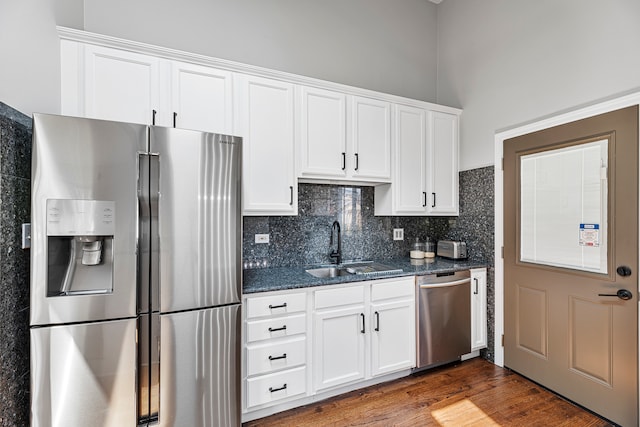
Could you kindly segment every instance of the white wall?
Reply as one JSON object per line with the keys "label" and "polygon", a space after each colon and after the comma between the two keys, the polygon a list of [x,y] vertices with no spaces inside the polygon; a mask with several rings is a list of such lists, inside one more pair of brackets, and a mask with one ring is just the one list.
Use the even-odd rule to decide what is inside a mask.
{"label": "white wall", "polygon": [[438,8],[439,61],[438,66],[438,102],[464,109],[462,118],[460,166],[464,170],[494,164],[494,132],[620,93],[640,88],[640,0],[445,0]]}
{"label": "white wall", "polygon": [[387,0],[181,0],[54,0],[0,0],[0,101],[29,115],[33,112],[59,113],[60,109],[59,42],[55,26],[60,25],[251,64],[432,102],[436,101],[437,42],[436,5],[426,0],[403,0],[399,3]]}
{"label": "white wall", "polygon": [[57,0],[53,1],[31,0],[0,0],[0,101],[28,115],[34,112],[53,113],[60,113],[60,74],[59,41],[55,25],[76,26],[82,25],[83,15],[82,0]]}
{"label": "white wall", "polygon": [[35,111],[44,112],[59,112],[60,86],[59,56],[53,2],[37,0],[0,0],[0,101],[28,115]]}
{"label": "white wall", "polygon": [[436,98],[436,70],[437,50],[436,5],[426,0],[320,0],[135,0],[85,0],[85,30],[207,55],[389,93],[434,102]]}

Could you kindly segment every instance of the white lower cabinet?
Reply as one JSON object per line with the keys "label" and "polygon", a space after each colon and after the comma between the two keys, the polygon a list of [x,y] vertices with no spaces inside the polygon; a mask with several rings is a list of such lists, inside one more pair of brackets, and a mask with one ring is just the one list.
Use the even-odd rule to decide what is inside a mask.
{"label": "white lower cabinet", "polygon": [[399,301],[372,304],[370,312],[370,318],[374,324],[371,334],[371,375],[376,376],[415,366],[415,329],[406,325],[415,325],[415,311],[413,298]]}
{"label": "white lower cabinet", "polygon": [[471,275],[471,350],[474,351],[487,347],[487,268],[470,269]]}
{"label": "white lower cabinet", "polygon": [[257,375],[267,373],[279,369],[284,369],[306,364],[306,338],[302,335],[293,338],[289,340],[272,342],[273,340],[268,340],[266,343],[247,345],[247,359],[247,376]]}
{"label": "white lower cabinet", "polygon": [[315,308],[313,316],[314,320],[313,355],[314,390],[318,391],[365,378],[365,358],[366,332],[365,305],[365,285],[357,285],[344,288],[337,288],[316,291],[314,300]]}
{"label": "white lower cabinet", "polygon": [[415,294],[414,277],[407,278],[373,281],[347,288],[337,288],[316,291],[314,301],[314,329],[313,354],[314,390],[318,391],[372,377],[414,367],[415,363]]}
{"label": "white lower cabinet", "polygon": [[306,390],[306,368],[303,366],[297,368],[262,376],[247,379],[246,383],[247,407],[253,407],[270,403],[278,402],[284,399],[303,394]]}
{"label": "white lower cabinet", "polygon": [[307,346],[307,293],[298,291],[289,293],[271,293],[246,297],[244,303],[243,342],[243,412],[275,404],[305,395],[307,391],[307,361],[308,357]]}
{"label": "white lower cabinet", "polygon": [[287,291],[269,292],[246,295],[244,301],[243,350],[243,421],[251,420],[337,394],[390,379],[394,375],[398,378],[415,366],[415,277],[384,279]]}

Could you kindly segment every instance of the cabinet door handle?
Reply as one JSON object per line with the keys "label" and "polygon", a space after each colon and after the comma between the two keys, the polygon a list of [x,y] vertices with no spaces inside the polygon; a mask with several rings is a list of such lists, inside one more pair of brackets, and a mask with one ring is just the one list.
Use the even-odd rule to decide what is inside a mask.
{"label": "cabinet door handle", "polygon": [[425,192],[423,192],[423,207],[426,207],[427,205],[427,193]]}
{"label": "cabinet door handle", "polygon": [[267,358],[271,361],[282,359],[286,359],[287,355],[285,352],[283,355],[279,356],[271,356],[271,355]]}
{"label": "cabinet door handle", "polygon": [[284,326],[277,328],[275,328],[269,327],[268,330],[270,332],[282,331],[287,329],[287,327],[285,324]]}
{"label": "cabinet door handle", "polygon": [[362,324],[361,333],[364,334],[365,332],[365,317],[364,313],[361,313],[360,316],[361,316]]}
{"label": "cabinet door handle", "polygon": [[434,208],[436,207],[436,193],[434,192],[432,193],[433,199],[433,203],[431,207]]}
{"label": "cabinet door handle", "polygon": [[287,389],[287,385],[286,383],[281,387],[276,388],[270,387],[269,386],[269,391],[272,393],[283,390]]}
{"label": "cabinet door handle", "polygon": [[271,305],[271,303],[268,307],[273,310],[274,309],[285,308],[287,307],[287,303],[285,301],[285,303],[278,305]]}
{"label": "cabinet door handle", "polygon": [[290,206],[292,206],[294,201],[294,197],[293,186],[288,187],[290,188]]}
{"label": "cabinet door handle", "polygon": [[358,171],[359,167],[359,158],[358,153],[355,153],[355,171]]}
{"label": "cabinet door handle", "polygon": [[177,112],[173,112],[173,128],[176,128],[177,116]]}
{"label": "cabinet door handle", "polygon": [[152,125],[155,125],[156,123],[156,118],[157,110],[153,109],[155,110],[152,110]]}
{"label": "cabinet door handle", "polygon": [[341,153],[342,157],[342,170],[345,170],[346,168],[346,153],[344,152]]}
{"label": "cabinet door handle", "polygon": [[473,292],[476,296],[477,295],[479,291],[478,284],[478,278],[474,278],[475,286],[475,291]]}
{"label": "cabinet door handle", "polygon": [[375,314],[376,321],[376,325],[374,329],[377,333],[380,329],[379,322],[379,312],[375,311],[374,316]]}

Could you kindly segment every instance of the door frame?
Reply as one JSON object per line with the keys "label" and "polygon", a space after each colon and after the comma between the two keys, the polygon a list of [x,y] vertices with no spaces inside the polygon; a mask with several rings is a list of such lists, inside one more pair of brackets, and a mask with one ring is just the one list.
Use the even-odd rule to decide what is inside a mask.
{"label": "door frame", "polygon": [[[502,248],[504,244],[504,199],[503,182],[504,178],[503,165],[503,144],[505,140],[541,130],[583,119],[627,107],[640,104],[640,92],[634,92],[624,95],[617,96],[606,100],[597,101],[592,104],[561,112],[510,128],[497,131],[495,135],[495,161],[494,165],[495,177],[495,245],[494,249],[495,267],[495,292],[494,363],[499,366],[504,366],[504,348],[501,344],[504,331],[504,260],[502,256]],[[638,297],[638,287],[635,293]],[[640,298],[636,299],[640,305]]]}

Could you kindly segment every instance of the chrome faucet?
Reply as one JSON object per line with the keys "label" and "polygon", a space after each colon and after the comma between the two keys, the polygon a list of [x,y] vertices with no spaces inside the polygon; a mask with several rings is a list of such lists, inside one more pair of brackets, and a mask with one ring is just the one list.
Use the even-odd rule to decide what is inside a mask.
{"label": "chrome faucet", "polygon": [[[335,258],[335,263],[339,265],[341,262],[342,257],[341,250],[341,233],[340,224],[338,221],[334,221],[332,225],[330,239],[330,247],[331,251],[329,256],[333,261]],[[333,250],[334,240],[334,233],[337,229],[337,249]]]}

